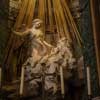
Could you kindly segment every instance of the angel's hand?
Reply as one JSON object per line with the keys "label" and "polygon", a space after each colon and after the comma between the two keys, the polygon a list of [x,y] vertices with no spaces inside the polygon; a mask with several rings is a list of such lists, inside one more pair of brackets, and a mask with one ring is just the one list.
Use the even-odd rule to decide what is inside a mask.
{"label": "angel's hand", "polygon": [[24,31],[16,31],[13,29],[12,28],[12,32],[17,35],[21,36],[26,35],[28,34],[30,30],[28,29]]}
{"label": "angel's hand", "polygon": [[14,34],[21,33],[21,32],[12,28],[11,30]]}

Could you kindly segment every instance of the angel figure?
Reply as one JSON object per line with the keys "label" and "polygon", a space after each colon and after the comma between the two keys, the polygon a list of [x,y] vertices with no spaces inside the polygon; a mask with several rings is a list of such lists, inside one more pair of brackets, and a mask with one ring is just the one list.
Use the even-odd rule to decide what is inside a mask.
{"label": "angel figure", "polygon": [[[17,31],[13,30],[13,34],[14,33],[19,36],[23,37],[27,36],[29,37],[28,40],[29,43],[27,43],[30,49],[27,51],[31,54],[30,55],[24,63],[23,65],[25,69],[25,77],[26,75],[25,79],[27,80],[32,78],[33,76],[30,75],[33,73],[40,73],[42,68],[42,67],[39,63],[40,60],[45,56],[47,59],[50,52],[53,47],[50,43],[49,45],[44,39],[43,41],[43,37],[44,33],[42,31],[42,27],[43,23],[42,20],[38,19],[36,19],[32,21],[32,26],[31,28],[27,28],[23,31]],[[34,81],[33,79],[30,83],[31,85],[29,87],[31,88],[32,85],[32,89],[34,86],[39,87],[35,85],[38,85],[37,82],[40,82],[41,79],[35,79]]]}

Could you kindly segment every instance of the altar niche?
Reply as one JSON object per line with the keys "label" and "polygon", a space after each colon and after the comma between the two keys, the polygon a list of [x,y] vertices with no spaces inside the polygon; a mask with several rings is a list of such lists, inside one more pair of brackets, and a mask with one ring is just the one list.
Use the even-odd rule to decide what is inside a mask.
{"label": "altar niche", "polygon": [[[11,36],[8,42],[8,43],[4,60],[5,70],[5,75],[9,77],[5,77],[5,83],[14,84],[11,86],[15,88],[12,89],[8,91],[12,91],[15,90],[17,91],[12,93],[14,94],[9,95],[10,98],[15,97],[13,96],[18,97],[15,95],[19,95],[23,98],[26,98],[31,96],[35,98],[35,97],[40,96],[38,97],[44,100],[46,99],[59,100],[68,98],[72,100],[80,100],[80,98],[82,91],[81,91],[84,86],[83,82],[84,78],[83,72],[84,68],[84,64],[82,51],[81,50],[82,44],[82,40],[78,29],[74,19],[69,8],[68,3],[66,0],[23,0],[17,17],[13,27],[11,29]],[[7,85],[3,87],[4,89]]]}

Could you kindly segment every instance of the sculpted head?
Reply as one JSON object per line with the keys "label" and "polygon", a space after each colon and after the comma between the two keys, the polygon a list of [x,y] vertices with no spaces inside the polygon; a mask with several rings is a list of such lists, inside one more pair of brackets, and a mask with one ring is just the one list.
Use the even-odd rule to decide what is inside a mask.
{"label": "sculpted head", "polygon": [[42,27],[43,21],[40,19],[34,19],[32,22],[32,27],[36,29],[40,29]]}

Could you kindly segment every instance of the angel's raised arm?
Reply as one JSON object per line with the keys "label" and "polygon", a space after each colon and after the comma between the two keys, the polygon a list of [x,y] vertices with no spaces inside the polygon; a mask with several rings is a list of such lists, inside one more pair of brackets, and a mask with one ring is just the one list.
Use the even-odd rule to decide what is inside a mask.
{"label": "angel's raised arm", "polygon": [[12,29],[12,32],[17,35],[22,36],[23,36],[27,35],[30,31],[30,29],[28,29],[24,31],[16,31]]}

